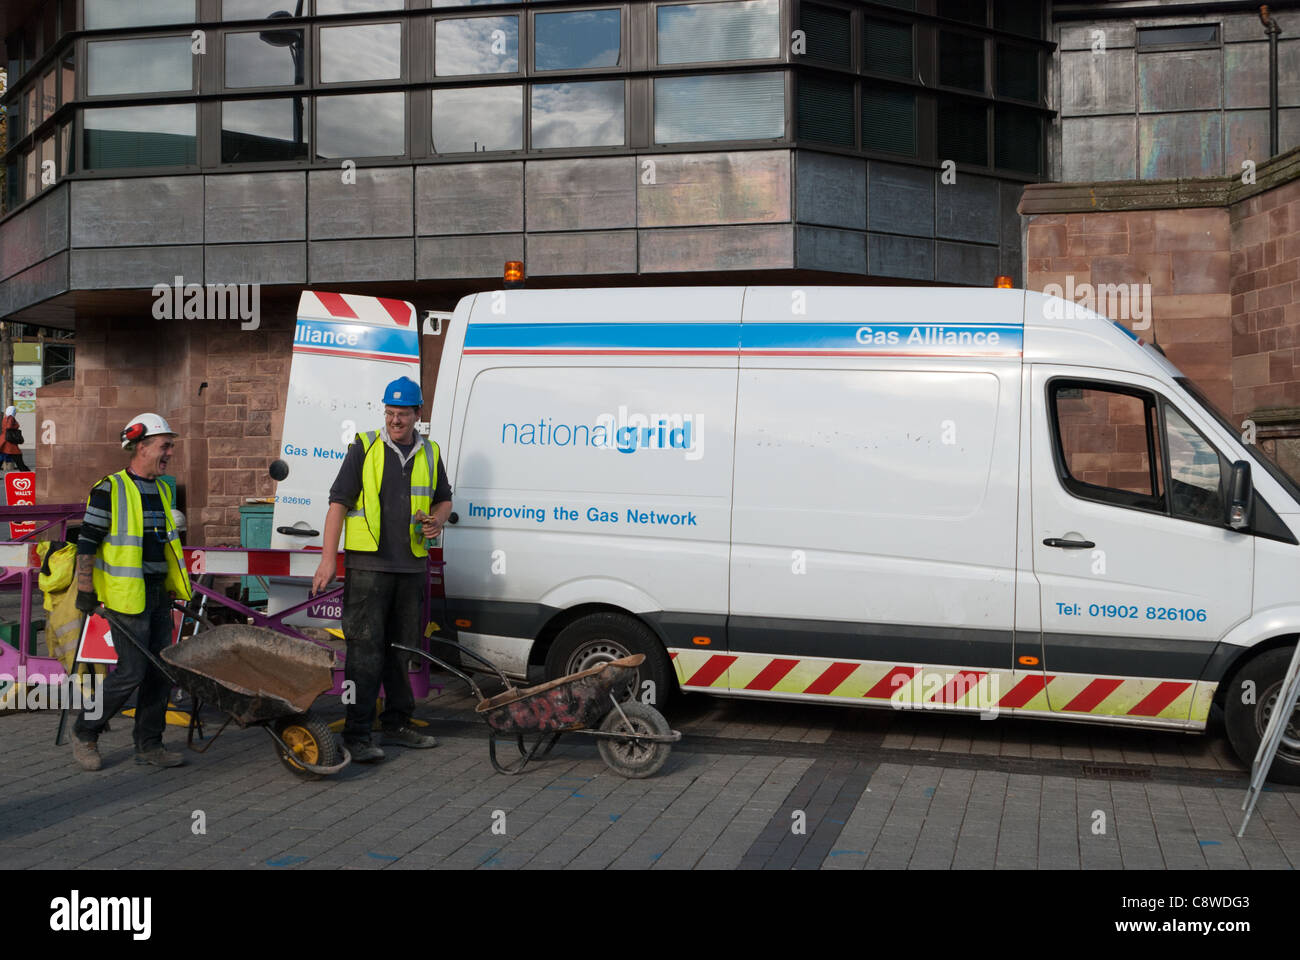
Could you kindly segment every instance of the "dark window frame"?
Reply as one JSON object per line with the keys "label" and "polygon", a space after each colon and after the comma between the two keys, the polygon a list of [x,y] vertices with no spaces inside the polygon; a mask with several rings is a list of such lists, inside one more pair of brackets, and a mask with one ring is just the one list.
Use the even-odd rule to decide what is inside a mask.
{"label": "dark window frame", "polygon": [[[343,160],[367,161],[366,166],[381,165],[370,161],[393,162],[410,162],[412,150],[413,117],[411,111],[412,96],[415,91],[405,86],[398,86],[390,88],[349,88],[344,85],[342,89],[331,89],[327,92],[315,90],[310,98],[310,144],[308,156],[312,167],[337,167]],[[320,131],[318,115],[321,101],[343,96],[389,95],[398,94],[404,96],[403,105],[404,148],[400,154],[366,154],[356,153],[338,157],[326,157],[318,154]]]}
{"label": "dark window frame", "polygon": [[[649,85],[650,108],[649,113],[651,148],[664,151],[696,147],[703,144],[738,146],[761,144],[769,146],[783,143],[787,141],[796,142],[793,135],[794,123],[792,98],[797,99],[793,77],[794,72],[788,69],[770,68],[766,70],[749,70],[739,71],[727,69],[658,75],[653,76]],[[726,139],[658,142],[655,138],[654,126],[657,113],[655,97],[655,81],[662,79],[677,79],[721,75],[734,75],[742,73],[778,73],[782,75],[783,104],[783,132],[780,137],[738,140]]]}
{"label": "dark window frame", "polygon": [[[525,85],[525,125],[524,134],[525,152],[545,156],[562,155],[565,151],[572,156],[616,154],[623,152],[639,152],[632,144],[631,119],[632,112],[630,79],[625,76],[608,77],[586,76],[581,79],[569,80],[569,74],[552,74],[548,72],[538,77],[532,78]],[[555,147],[538,147],[533,144],[532,127],[532,90],[539,84],[579,83],[602,82],[602,81],[619,82],[623,84],[623,142],[617,145],[595,146],[583,145]]]}
{"label": "dark window frame", "polygon": [[[317,93],[335,93],[349,90],[387,92],[387,88],[397,87],[406,88],[411,84],[411,67],[409,17],[369,17],[365,19],[346,20],[340,18],[311,23],[311,45],[313,53],[310,73],[311,89]],[[359,27],[395,24],[399,26],[399,73],[398,78],[324,81],[321,72],[325,64],[321,35],[322,30],[335,30]]]}
{"label": "dark window frame", "polygon": [[680,62],[665,64],[658,61],[658,10],[663,7],[694,6],[715,3],[734,3],[738,0],[657,0],[649,4],[647,43],[648,67],[658,76],[660,71],[688,70],[695,72],[698,67],[713,71],[723,64],[726,68],[749,66],[791,63],[790,46],[791,23],[794,6],[793,2],[777,2],[777,56],[769,58],[750,58],[735,60],[726,59]]}
{"label": "dark window frame", "polygon": [[[315,69],[315,52],[311,43],[309,26],[305,23],[301,25],[290,25],[277,29],[292,30],[300,30],[304,33],[303,46],[302,83],[292,84],[230,87],[226,79],[226,44],[228,36],[264,32],[245,28],[223,29],[219,31],[218,49],[220,82],[217,88],[221,95],[231,94],[236,99],[244,95],[266,92],[300,91],[305,92],[314,90],[313,77]],[[292,56],[286,52],[284,56]]]}
{"label": "dark window frame", "polygon": [[[1140,21],[1135,26],[1134,48],[1139,54],[1143,52],[1164,52],[1183,49],[1192,50],[1215,49],[1221,48],[1224,44],[1222,21],[1199,23],[1170,24],[1166,23],[1149,23],[1143,26]],[[1143,31],[1168,30],[1175,30],[1189,27],[1202,28],[1213,28],[1215,36],[1212,40],[1170,40],[1143,43]]]}
{"label": "dark window frame", "polygon": [[[228,97],[213,101],[215,105],[216,168],[229,171],[250,171],[303,168],[309,168],[316,160],[314,153],[315,146],[313,97],[308,93],[288,88],[288,92],[273,96]],[[249,160],[227,161],[221,157],[223,131],[226,104],[278,100],[292,100],[300,97],[304,102],[304,138],[305,156],[295,160]]]}
{"label": "dark window frame", "polygon": [[[183,97],[175,97],[168,99],[154,98],[143,102],[82,104],[76,108],[74,149],[79,160],[78,173],[94,173],[100,178],[122,177],[124,172],[130,176],[159,176],[200,172],[203,168],[202,164],[204,141],[202,101]],[[84,114],[86,110],[110,109],[117,107],[148,107],[178,105],[193,105],[195,112],[195,163],[147,166],[97,167],[88,169],[85,147]]]}
{"label": "dark window frame", "polygon": [[[430,83],[463,86],[469,78],[523,78],[528,76],[525,49],[531,49],[531,20],[526,9],[494,12],[491,6],[483,7],[475,6],[472,10],[485,12],[456,12],[426,17],[427,27],[424,31],[424,39],[427,43],[430,54],[428,65],[428,79]],[[442,22],[475,19],[498,19],[502,17],[515,17],[518,21],[518,68],[512,72],[438,75],[437,70],[437,25]]]}
{"label": "dark window frame", "polygon": [[[554,82],[551,78],[572,76],[576,77],[603,74],[618,74],[624,76],[630,72],[630,50],[628,34],[630,15],[628,4],[616,2],[607,4],[594,4],[587,6],[565,5],[535,9],[527,5],[522,12],[527,22],[527,44],[525,48],[525,34],[521,23],[521,66],[530,78],[546,78],[545,82]],[[617,65],[579,68],[568,67],[556,69],[540,70],[535,66],[535,48],[536,36],[535,19],[538,14],[545,15],[604,11],[617,10],[619,14],[619,52]],[[626,142],[626,115],[625,111],[625,138]]]}
{"label": "dark window frame", "polygon": [[189,89],[102,94],[92,96],[89,92],[90,82],[90,44],[138,40],[183,39],[189,47],[193,45],[192,31],[183,34],[167,31],[148,33],[135,32],[119,34],[81,37],[77,42],[77,60],[82,66],[76,77],[78,98],[85,105],[132,105],[137,101],[147,101],[161,98],[194,100],[200,93],[202,56],[190,52],[191,76],[191,85]]}
{"label": "dark window frame", "polygon": [[[882,15],[880,11],[873,9],[865,9],[859,18],[859,29],[858,55],[861,61],[859,72],[866,77],[891,80],[897,82],[916,83],[920,68],[918,42],[919,33],[917,21]],[[908,78],[898,74],[891,74],[870,70],[865,56],[869,25],[872,21],[904,26],[909,29],[911,41],[910,57],[912,69]]]}
{"label": "dark window frame", "polygon": [[[531,84],[523,76],[506,74],[493,74],[487,76],[503,78],[501,83],[479,83],[467,84],[463,76],[455,77],[461,82],[444,84],[427,88],[431,94],[428,104],[429,112],[429,156],[436,159],[477,157],[492,158],[522,157],[530,152],[530,131]],[[496,86],[505,87],[519,87],[522,100],[521,109],[521,148],[485,151],[438,151],[433,139],[433,95],[440,91],[465,89],[478,90]],[[626,96],[625,92],[625,140],[626,136]]]}

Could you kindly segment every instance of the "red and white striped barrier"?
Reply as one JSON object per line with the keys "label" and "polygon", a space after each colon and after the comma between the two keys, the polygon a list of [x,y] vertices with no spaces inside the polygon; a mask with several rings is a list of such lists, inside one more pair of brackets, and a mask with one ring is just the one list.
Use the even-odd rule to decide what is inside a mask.
{"label": "red and white striped barrier", "polygon": [[34,542],[20,542],[16,543],[0,543],[0,567],[7,568],[20,568],[37,567],[41,566],[41,560],[36,551]]}
{"label": "red and white striped barrier", "polygon": [[[186,567],[191,577],[207,574],[216,575],[313,577],[320,563],[321,553],[317,551],[258,549],[184,548]],[[344,572],[344,554],[338,553],[335,576],[342,577]]]}
{"label": "red and white striped barrier", "polygon": [[304,291],[301,296],[298,311],[298,319],[340,320],[348,319],[383,325],[395,324],[402,327],[410,327],[415,321],[415,308],[410,302],[387,298],[316,291]]}

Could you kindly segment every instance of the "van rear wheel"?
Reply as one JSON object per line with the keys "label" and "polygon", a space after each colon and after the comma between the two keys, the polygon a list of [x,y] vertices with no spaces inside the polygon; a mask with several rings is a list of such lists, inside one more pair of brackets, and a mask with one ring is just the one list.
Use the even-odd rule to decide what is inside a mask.
{"label": "van rear wheel", "polygon": [[[1282,683],[1293,653],[1291,647],[1266,651],[1245,664],[1233,679],[1224,699],[1224,721],[1229,740],[1239,758],[1247,767],[1251,765],[1282,691]],[[1293,714],[1284,733],[1268,776],[1274,783],[1300,784],[1300,707]],[[1244,698],[1254,702],[1243,703]]]}
{"label": "van rear wheel", "polygon": [[[661,708],[670,698],[674,679],[666,651],[656,635],[644,624],[630,617],[612,613],[596,613],[581,618],[559,631],[546,656],[545,669],[547,679],[554,679],[589,669],[603,663],[640,653],[646,656],[627,692],[632,698]],[[625,699],[624,691],[614,691],[620,700]]]}

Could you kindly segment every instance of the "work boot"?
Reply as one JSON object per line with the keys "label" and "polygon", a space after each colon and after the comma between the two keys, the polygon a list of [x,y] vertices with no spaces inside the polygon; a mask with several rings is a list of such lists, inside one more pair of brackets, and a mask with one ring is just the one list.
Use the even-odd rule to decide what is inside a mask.
{"label": "work boot", "polygon": [[184,765],[186,761],[181,753],[166,750],[161,744],[157,746],[145,749],[138,749],[135,755],[135,763],[140,764],[149,764],[163,768],[178,767]]}
{"label": "work boot", "polygon": [[345,741],[345,746],[353,761],[359,763],[372,763],[385,759],[385,753],[368,738],[364,740]]}
{"label": "work boot", "polygon": [[438,740],[432,736],[422,734],[408,724],[392,728],[385,728],[382,732],[381,742],[388,744],[394,744],[416,749],[426,749],[438,746]]}
{"label": "work boot", "polygon": [[82,740],[74,736],[71,741],[74,758],[83,770],[92,772],[102,769],[102,759],[98,749],[97,742],[93,740],[89,741]]}

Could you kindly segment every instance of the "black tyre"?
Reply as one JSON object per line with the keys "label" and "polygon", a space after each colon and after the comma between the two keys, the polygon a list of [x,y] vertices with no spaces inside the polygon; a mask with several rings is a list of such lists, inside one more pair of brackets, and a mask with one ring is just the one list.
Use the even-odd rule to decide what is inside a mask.
{"label": "black tyre", "polygon": [[[651,776],[661,769],[671,752],[671,744],[606,738],[601,736],[597,741],[599,754],[608,767],[624,777],[638,779]],[[646,735],[670,735],[671,729],[666,719],[654,707],[635,701],[620,704],[621,711],[612,709],[602,722],[600,730],[604,732]]]}
{"label": "black tyre", "polygon": [[[1253,762],[1268,723],[1281,693],[1282,683],[1293,653],[1292,648],[1279,648],[1262,653],[1245,664],[1232,680],[1224,698],[1224,722],[1229,741],[1240,760],[1249,767]],[[1288,724],[1268,776],[1274,782],[1286,784],[1300,784],[1300,710],[1296,710]],[[1252,703],[1243,703],[1243,699],[1253,699]]]}
{"label": "black tyre", "polygon": [[667,653],[657,637],[644,623],[623,615],[610,613],[597,613],[583,617],[566,627],[557,635],[548,652],[545,663],[545,672],[548,680],[576,673],[607,662],[640,653],[646,657],[627,691],[615,691],[620,701],[628,696],[639,701],[647,699],[656,707],[666,704],[675,688],[675,680]]}
{"label": "black tyre", "polygon": [[337,737],[326,722],[310,713],[279,720],[275,726],[275,732],[291,750],[291,754],[287,755],[277,747],[281,762],[294,773],[304,779],[319,779],[319,775],[311,772],[296,761],[300,760],[315,766],[334,766],[343,761],[343,748]]}

